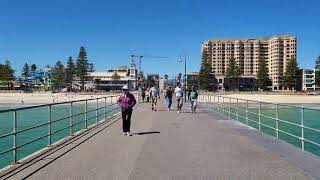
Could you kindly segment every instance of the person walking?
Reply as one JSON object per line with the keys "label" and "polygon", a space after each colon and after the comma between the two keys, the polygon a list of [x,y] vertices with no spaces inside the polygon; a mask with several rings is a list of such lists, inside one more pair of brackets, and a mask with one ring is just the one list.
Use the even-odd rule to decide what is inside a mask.
{"label": "person walking", "polygon": [[176,98],[177,102],[177,113],[180,113],[183,105],[183,91],[181,87],[181,84],[179,83],[177,83],[177,86],[174,91],[175,93]]}
{"label": "person walking", "polygon": [[146,96],[145,91],[146,91],[144,86],[143,86],[141,87],[140,88],[140,94],[142,98],[142,102],[145,102],[145,94]]}
{"label": "person walking", "polygon": [[173,92],[171,87],[169,85],[165,91],[165,98],[168,110],[169,112],[171,110],[172,100],[172,96]]}
{"label": "person walking", "polygon": [[188,91],[187,96],[188,101],[191,101],[190,97],[191,89],[192,88],[188,87],[187,93]]}
{"label": "person walking", "polygon": [[158,97],[160,100],[160,96],[159,91],[155,85],[150,89],[150,94],[152,106],[152,110],[156,111],[157,107],[157,101]]}
{"label": "person walking", "polygon": [[146,100],[146,102],[150,102],[150,91],[149,93],[150,89],[149,87],[148,87],[145,92]]}
{"label": "person walking", "polygon": [[196,113],[197,104],[198,94],[198,93],[194,86],[192,86],[190,92],[190,97],[191,107],[192,113]]}
{"label": "person walking", "polygon": [[131,121],[131,117],[133,110],[134,105],[136,104],[136,100],[133,94],[130,93],[127,85],[124,85],[122,89],[123,91],[123,92],[120,96],[117,102],[119,105],[121,109],[123,124],[123,136],[127,135],[131,136],[130,131]]}

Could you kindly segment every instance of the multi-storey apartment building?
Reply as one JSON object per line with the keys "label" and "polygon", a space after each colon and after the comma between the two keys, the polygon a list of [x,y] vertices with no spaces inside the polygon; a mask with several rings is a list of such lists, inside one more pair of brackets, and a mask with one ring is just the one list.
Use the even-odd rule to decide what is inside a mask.
{"label": "multi-storey apartment building", "polygon": [[284,36],[277,36],[265,38],[232,39],[210,39],[204,42],[202,46],[202,51],[205,50],[208,55],[208,61],[212,67],[212,71],[215,75],[221,84],[223,84],[225,75],[229,62],[232,57],[234,58],[240,70],[241,78],[255,78],[257,74],[259,67],[260,61],[265,61],[267,65],[269,72],[269,76],[272,81],[272,86],[273,90],[283,90],[283,77],[285,70],[285,66],[289,59],[296,58],[296,37],[288,35]]}

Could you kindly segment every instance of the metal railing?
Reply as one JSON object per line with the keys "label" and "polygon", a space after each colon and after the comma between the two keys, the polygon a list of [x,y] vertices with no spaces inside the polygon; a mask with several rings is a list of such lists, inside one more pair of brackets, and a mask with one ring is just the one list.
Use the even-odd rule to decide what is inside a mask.
{"label": "metal railing", "polygon": [[[117,101],[118,95],[115,96],[111,96],[96,98],[57,103],[40,105],[3,110],[0,110],[0,123],[4,123],[11,120],[7,118],[12,116],[12,132],[6,133],[1,133],[1,129],[0,127],[0,160],[4,158],[2,156],[11,152],[10,158],[12,159],[12,164],[20,162],[19,160],[35,152],[40,150],[45,147],[34,150],[28,154],[24,153],[24,155],[18,158],[18,150],[28,145],[47,138],[46,146],[53,146],[52,136],[63,131],[69,131],[66,135],[61,135],[55,139],[55,143],[65,138],[85,129],[113,116],[120,111],[116,103]],[[41,123],[36,123],[29,127],[18,128],[18,114],[24,111],[38,111],[40,108],[44,114],[43,110],[47,109],[45,115],[47,120],[39,120]],[[56,108],[57,106],[65,112],[70,111],[65,115],[60,115],[61,117],[53,120],[53,108]],[[46,134],[40,135],[44,132],[35,135],[31,133],[26,137],[18,139],[19,135],[33,130],[40,131],[47,127]],[[62,123],[63,121],[67,125],[53,129],[53,126],[57,123]],[[12,144],[12,147],[7,149],[2,148],[7,144]],[[138,98],[136,102],[139,102],[139,95],[133,94]],[[54,113],[59,116],[60,111]],[[74,128],[80,125],[83,125],[76,129]],[[0,168],[1,170],[1,165],[4,166],[0,161]],[[26,117],[23,118],[27,123]],[[24,143],[18,143],[18,140],[22,142]],[[74,111],[78,109],[78,113]],[[13,114],[11,116],[7,114]],[[31,112],[36,113],[38,112]]]}
{"label": "metal railing", "polygon": [[230,97],[211,95],[213,94],[201,94],[199,97],[199,102],[204,104],[208,107],[232,119],[236,120],[273,136],[279,139],[283,140],[300,148],[304,151],[305,150],[314,154],[320,156],[320,109],[306,107],[294,105],[271,103]]}

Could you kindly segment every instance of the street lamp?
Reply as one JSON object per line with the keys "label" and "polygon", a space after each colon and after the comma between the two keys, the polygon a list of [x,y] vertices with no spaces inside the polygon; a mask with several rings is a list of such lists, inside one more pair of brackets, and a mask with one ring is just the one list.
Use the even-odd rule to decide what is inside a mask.
{"label": "street lamp", "polygon": [[187,71],[186,73],[187,69],[187,63],[186,54],[184,53],[180,55],[179,56],[178,62],[184,62],[184,72],[185,70],[184,75],[184,99],[186,103],[186,97],[187,81]]}

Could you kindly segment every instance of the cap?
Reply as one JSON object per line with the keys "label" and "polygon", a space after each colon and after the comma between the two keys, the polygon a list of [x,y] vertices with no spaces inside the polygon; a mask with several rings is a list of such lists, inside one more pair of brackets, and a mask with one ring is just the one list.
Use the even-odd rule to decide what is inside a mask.
{"label": "cap", "polygon": [[122,90],[128,90],[128,86],[126,85],[125,84],[122,88]]}

